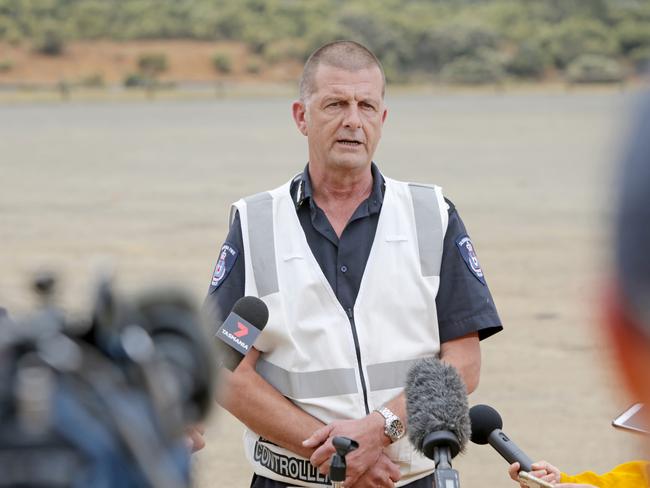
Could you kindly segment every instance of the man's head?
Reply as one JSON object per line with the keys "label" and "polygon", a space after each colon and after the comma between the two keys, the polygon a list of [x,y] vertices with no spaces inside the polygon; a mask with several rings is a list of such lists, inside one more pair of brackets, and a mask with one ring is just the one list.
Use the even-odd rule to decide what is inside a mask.
{"label": "man's head", "polygon": [[316,91],[317,78],[316,76],[317,70],[320,65],[324,65],[352,72],[375,67],[380,71],[382,79],[382,84],[381,93],[383,98],[385,91],[385,77],[382,65],[374,54],[368,49],[359,43],[352,41],[343,40],[341,41],[336,41],[323,45],[311,54],[305,64],[299,85],[300,100],[304,102]]}
{"label": "man's head", "polygon": [[627,148],[621,172],[616,223],[615,281],[608,307],[608,337],[614,348],[621,370],[634,399],[650,405],[650,98],[646,98]]}
{"label": "man's head", "polygon": [[310,166],[323,169],[334,168],[350,170],[368,168],[381,135],[381,129],[387,113],[383,102],[385,82],[383,70],[377,58],[365,47],[352,41],[337,41],[321,47],[312,54],[306,63],[300,82],[300,99],[293,104],[293,114],[297,127],[308,138]]}

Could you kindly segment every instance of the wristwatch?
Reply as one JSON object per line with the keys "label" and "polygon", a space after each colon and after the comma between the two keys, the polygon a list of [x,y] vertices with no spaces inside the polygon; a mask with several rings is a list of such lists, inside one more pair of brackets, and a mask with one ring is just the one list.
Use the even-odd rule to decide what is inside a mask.
{"label": "wristwatch", "polygon": [[404,436],[406,431],[404,425],[398,416],[393,413],[390,409],[385,407],[374,410],[383,416],[385,420],[384,430],[384,434],[389,437],[392,443],[396,442]]}

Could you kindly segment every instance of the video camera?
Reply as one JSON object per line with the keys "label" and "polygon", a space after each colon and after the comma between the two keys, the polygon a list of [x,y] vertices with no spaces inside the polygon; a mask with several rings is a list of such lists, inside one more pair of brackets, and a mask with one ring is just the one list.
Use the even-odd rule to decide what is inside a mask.
{"label": "video camera", "polygon": [[146,292],[129,301],[115,295],[110,279],[101,279],[97,288],[94,309],[85,320],[68,320],[62,310],[52,304],[56,281],[52,274],[44,274],[35,279],[34,286],[42,302],[36,311],[18,319],[0,314],[0,487],[149,487],[181,487],[190,485],[190,454],[184,436],[186,427],[203,419],[214,401],[215,356],[199,315],[185,294],[173,289]]}

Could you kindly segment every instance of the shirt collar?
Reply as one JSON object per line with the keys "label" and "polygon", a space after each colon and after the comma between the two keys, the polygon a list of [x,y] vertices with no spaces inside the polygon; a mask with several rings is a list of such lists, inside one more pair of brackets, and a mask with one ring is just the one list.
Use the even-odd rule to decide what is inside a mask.
{"label": "shirt collar", "polygon": [[[374,162],[371,162],[371,171],[373,179],[373,183],[371,193],[367,199],[370,213],[379,212],[383,203],[385,188],[385,181],[383,176]],[[296,176],[297,187],[294,199],[296,209],[300,208],[308,200],[311,207],[314,205],[312,198],[313,192],[309,174],[309,165],[307,164],[301,174]]]}

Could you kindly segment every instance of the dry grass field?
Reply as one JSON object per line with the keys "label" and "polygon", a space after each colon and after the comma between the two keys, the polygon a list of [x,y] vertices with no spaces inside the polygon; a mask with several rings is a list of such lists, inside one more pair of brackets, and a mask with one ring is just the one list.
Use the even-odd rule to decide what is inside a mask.
{"label": "dry grass field", "polygon": [[[491,404],[503,414],[506,432],[533,458],[545,458],[571,473],[587,469],[604,470],[636,456],[636,438],[612,429],[609,421],[629,404],[615,381],[606,348],[598,334],[599,287],[608,277],[608,220],[612,198],[613,170],[627,107],[632,107],[635,95],[606,90],[580,93],[388,95],[389,115],[376,160],[385,173],[396,178],[440,184],[458,208],[473,239],[506,330],[483,343],[482,383],[469,402]],[[88,306],[95,263],[108,258],[116,264],[119,283],[125,293],[154,284],[173,282],[185,287],[200,304],[208,285],[213,265],[226,230],[229,203],[239,197],[278,185],[303,168],[306,161],[306,143],[290,121],[290,100],[284,97],[201,101],[27,103],[0,106],[0,304],[17,313],[33,304],[28,289],[30,273],[44,265],[60,272],[62,302],[71,310],[82,311]],[[206,449],[195,455],[196,486],[245,488],[251,473],[242,456],[241,425],[224,411],[215,411],[208,428]],[[507,477],[505,464],[491,448],[472,445],[456,463],[464,487],[515,487]]]}

